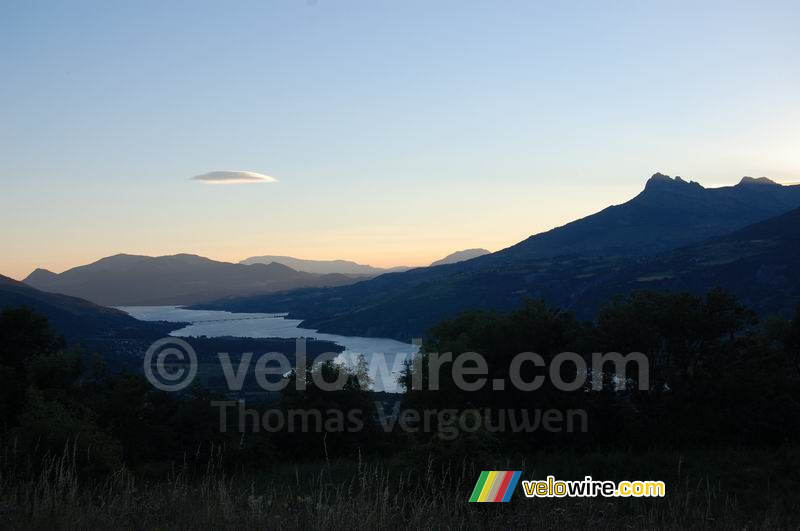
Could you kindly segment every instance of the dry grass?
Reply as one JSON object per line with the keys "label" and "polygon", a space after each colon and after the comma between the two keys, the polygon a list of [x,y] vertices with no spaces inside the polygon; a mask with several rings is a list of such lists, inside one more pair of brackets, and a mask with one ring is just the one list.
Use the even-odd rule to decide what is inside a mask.
{"label": "dry grass", "polygon": [[[793,493],[776,490],[757,503],[744,503],[739,492],[722,488],[723,480],[683,476],[684,458],[675,454],[666,459],[673,467],[665,499],[524,499],[519,486],[512,502],[504,504],[474,504],[466,503],[481,469],[464,460],[460,466],[450,465],[438,467],[429,461],[426,469],[365,464],[358,461],[316,465],[280,466],[258,474],[227,475],[214,463],[192,480],[186,471],[175,471],[165,480],[145,483],[122,470],[100,481],[81,480],[72,465],[76,459],[68,452],[48,460],[37,472],[13,462],[7,453],[4,469],[12,471],[0,478],[0,529],[76,529],[262,529],[510,529],[515,528],[564,529],[587,528],[609,530],[646,529],[798,529],[800,521]],[[527,463],[519,463],[525,478],[544,476]],[[591,459],[577,457],[573,466],[591,465]],[[541,466],[556,453],[534,458]],[[779,466],[783,457],[771,455],[768,460]],[[615,459],[630,459],[616,455],[605,466],[613,468]],[[591,458],[609,461],[600,455]],[[516,468],[507,463],[502,469]]]}

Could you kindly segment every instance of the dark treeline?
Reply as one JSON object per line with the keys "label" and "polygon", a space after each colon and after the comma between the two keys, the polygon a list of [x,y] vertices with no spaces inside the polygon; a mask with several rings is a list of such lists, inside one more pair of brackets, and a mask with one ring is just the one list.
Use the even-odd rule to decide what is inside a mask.
{"label": "dark treeline", "polygon": [[[760,319],[728,294],[715,290],[702,297],[671,293],[639,293],[613,301],[602,310],[595,322],[582,322],[537,300],[508,313],[475,311],[441,323],[432,330],[417,363],[408,366],[401,382],[409,388],[416,368],[422,368],[425,385],[430,352],[480,353],[487,362],[489,384],[470,392],[455,386],[448,363],[441,366],[438,390],[408,389],[400,409],[452,411],[447,421],[435,415],[430,431],[384,430],[376,414],[376,395],[363,388],[356,371],[348,372],[345,387],[333,392],[316,388],[309,372],[319,370],[329,382],[343,369],[329,363],[306,370],[307,389],[300,391],[293,386],[296,373],[275,403],[246,406],[260,412],[300,410],[363,412],[361,429],[296,431],[238,430],[238,409],[228,408],[228,431],[220,430],[219,407],[211,404],[226,398],[196,386],[181,395],[158,392],[141,375],[110,372],[99,356],[88,356],[52,332],[45,318],[23,308],[6,308],[0,315],[0,427],[6,453],[13,449],[16,466],[29,466],[69,445],[85,475],[107,474],[122,465],[146,475],[161,475],[187,462],[205,464],[212,456],[231,467],[348,456],[439,456],[443,459],[476,457],[482,453],[602,449],[629,450],[794,445],[800,435],[800,313],[792,319]],[[535,391],[518,390],[509,380],[511,358],[522,352],[535,352],[548,361],[561,352],[577,352],[590,366],[593,352],[644,353],[649,364],[649,389],[640,391],[637,364],[629,363],[625,390],[617,388],[613,364],[603,365],[602,389],[592,389],[589,377],[578,391],[558,391],[550,378]],[[482,411],[585,410],[588,421],[587,432],[514,432],[485,425],[445,438],[441,428],[453,425],[466,410]],[[548,372],[527,362],[519,371],[525,382]],[[564,363],[561,370],[565,382],[577,378],[574,364]],[[505,381],[504,391],[491,390],[493,379]]]}
{"label": "dark treeline", "polygon": [[[471,393],[458,388],[450,377],[452,371],[440,370],[440,390],[409,391],[405,400],[416,409],[449,407],[463,410],[467,407],[492,410],[536,408],[561,410],[584,409],[588,416],[588,431],[572,433],[539,431],[533,436],[503,432],[492,433],[492,440],[524,450],[548,445],[555,448],[682,449],[703,446],[765,446],[796,442],[800,432],[800,310],[792,321],[776,318],[762,321],[730,295],[717,289],[701,297],[678,293],[640,292],[614,301],[601,310],[595,322],[580,322],[571,314],[552,309],[540,301],[531,301],[511,313],[469,312],[435,326],[425,346],[425,352],[481,352],[488,364],[488,381],[504,379],[505,391],[495,391],[488,384]],[[577,391],[559,391],[548,376],[537,391],[520,391],[507,380],[511,359],[521,352],[536,352],[548,363],[560,352],[576,352],[586,361],[590,374],[577,380],[585,383]],[[627,364],[625,390],[619,390],[612,363],[603,364],[601,390],[592,385],[592,353],[641,353],[647,357],[649,381],[646,389],[640,389],[637,362]],[[519,369],[524,382],[549,373],[527,362]],[[566,383],[577,379],[575,363],[561,364],[561,377]],[[422,354],[422,374],[427,375],[427,354]],[[403,382],[409,386],[413,371],[406,371]]]}

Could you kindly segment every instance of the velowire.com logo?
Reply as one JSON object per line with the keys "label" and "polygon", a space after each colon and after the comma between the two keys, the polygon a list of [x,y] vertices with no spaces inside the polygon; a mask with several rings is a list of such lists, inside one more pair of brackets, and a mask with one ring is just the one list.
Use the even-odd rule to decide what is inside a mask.
{"label": "velowire.com logo", "polygon": [[521,475],[521,471],[483,471],[478,480],[469,501],[472,502],[508,502],[510,499]]}

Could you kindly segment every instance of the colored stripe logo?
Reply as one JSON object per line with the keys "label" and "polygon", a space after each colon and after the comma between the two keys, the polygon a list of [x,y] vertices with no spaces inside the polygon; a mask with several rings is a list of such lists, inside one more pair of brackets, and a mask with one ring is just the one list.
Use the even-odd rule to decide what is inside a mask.
{"label": "colored stripe logo", "polygon": [[483,471],[478,479],[469,502],[508,502],[510,499],[521,475],[521,471]]}

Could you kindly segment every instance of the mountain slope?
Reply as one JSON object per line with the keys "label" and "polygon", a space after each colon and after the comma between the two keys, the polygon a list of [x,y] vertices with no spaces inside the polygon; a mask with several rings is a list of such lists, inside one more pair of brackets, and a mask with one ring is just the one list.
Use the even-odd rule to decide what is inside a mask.
{"label": "mountain slope", "polygon": [[800,303],[800,208],[784,214],[752,225],[723,237],[715,238],[662,255],[648,258],[626,266],[608,278],[604,284],[587,290],[582,294],[581,306],[585,315],[615,294],[626,293],[642,289],[680,291],[702,293],[713,287],[720,287],[733,293],[744,303],[763,315],[776,314],[790,315]]}
{"label": "mountain slope", "polygon": [[480,248],[476,248],[472,249],[468,249],[454,252],[441,259],[430,264],[431,267],[456,263],[468,260],[489,254],[490,254],[490,251]]}
{"label": "mountain slope", "polygon": [[738,185],[718,188],[704,188],[698,183],[685,181],[679,177],[673,178],[657,173],[648,180],[644,190],[634,198],[620,205],[612,206],[597,213],[543,233],[535,235],[497,254],[497,259],[574,254],[600,256],[638,256],[654,254],[717,236],[800,207],[800,186],[782,186],[767,179],[743,178]]}
{"label": "mountain slope", "polygon": [[648,261],[648,257],[738,230],[746,226],[800,207],[800,186],[781,186],[774,183],[744,179],[736,186],[713,189],[656,174],[648,182],[644,191],[626,203],[530,238],[504,250],[463,262],[430,268],[419,268],[404,273],[388,274],[352,285],[326,290],[301,290],[271,296],[242,298],[204,307],[237,311],[288,311],[292,317],[305,319],[304,326],[341,334],[393,337],[404,340],[421,335],[435,322],[469,308],[509,308],[520,304],[526,297],[542,297],[552,304],[588,315],[603,298],[612,295],[607,287],[615,284],[621,292],[629,287],[622,272]]}
{"label": "mountain slope", "polygon": [[406,267],[380,268],[362,264],[346,260],[316,260],[302,259],[286,256],[278,256],[267,255],[263,256],[254,256],[238,262],[245,265],[277,263],[285,265],[298,271],[319,274],[336,274],[366,276],[375,276],[389,272],[396,272],[405,271],[411,268]]}
{"label": "mountain slope", "polygon": [[341,275],[317,275],[297,271],[278,263],[245,265],[220,262],[194,255],[182,254],[170,256],[153,257],[121,254],[102,259],[91,264],[74,268],[57,275],[45,270],[36,270],[23,281],[39,289],[81,297],[96,303],[109,306],[134,305],[169,305],[192,304],[236,295],[267,293],[307,286],[338,286],[353,282],[351,278]]}
{"label": "mountain slope", "polygon": [[[167,329],[157,323],[147,323],[134,319],[124,312],[115,309],[102,307],[81,299],[69,296],[44,292],[7,277],[0,275],[0,308],[22,306],[26,306],[47,317],[54,329],[68,338],[125,336],[147,334],[165,334]],[[167,328],[175,328],[174,324]]]}

